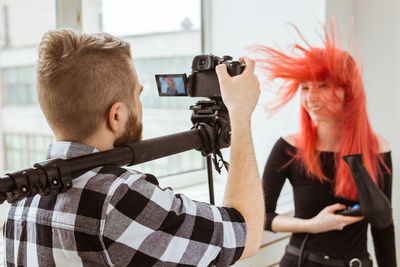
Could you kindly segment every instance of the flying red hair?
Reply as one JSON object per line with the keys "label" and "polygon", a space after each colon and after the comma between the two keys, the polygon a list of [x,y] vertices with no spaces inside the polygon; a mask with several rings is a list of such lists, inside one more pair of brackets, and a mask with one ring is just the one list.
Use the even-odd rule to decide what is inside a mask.
{"label": "flying red hair", "polygon": [[[377,137],[372,129],[368,118],[366,104],[366,97],[360,69],[350,53],[335,46],[334,22],[331,22],[331,32],[330,36],[325,26],[323,39],[324,47],[320,48],[310,46],[301,34],[299,30],[294,26],[300,36],[306,44],[306,48],[295,43],[292,56],[269,47],[260,45],[252,46],[251,50],[256,53],[256,61],[261,70],[268,74],[270,80],[280,78],[285,82],[278,88],[277,100],[271,109],[276,110],[283,106],[295,96],[302,81],[326,81],[335,95],[335,88],[342,88],[346,91],[342,110],[331,114],[338,119],[337,131],[340,135],[335,155],[336,174],[334,178],[335,188],[335,195],[346,199],[357,200],[357,194],[355,185],[348,167],[341,156],[352,154],[362,154],[365,167],[375,182],[380,185],[382,173],[380,163],[384,165]],[[321,167],[320,156],[321,151],[317,151],[318,143],[317,127],[302,105],[300,112],[301,126],[299,137],[296,144],[298,152],[295,157],[299,159],[308,175],[315,177],[322,182],[330,180],[323,172]],[[338,97],[327,101],[340,101]]]}

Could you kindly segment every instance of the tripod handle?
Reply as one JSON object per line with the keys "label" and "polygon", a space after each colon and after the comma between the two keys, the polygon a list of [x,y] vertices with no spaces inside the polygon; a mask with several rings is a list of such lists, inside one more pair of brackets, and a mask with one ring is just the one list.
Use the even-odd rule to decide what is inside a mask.
{"label": "tripod handle", "polygon": [[34,167],[6,174],[5,176],[0,177],[0,204],[6,200],[11,203],[21,199],[39,194],[43,195],[56,194],[68,190],[72,185],[72,180],[84,172],[97,167],[109,165],[118,166],[128,165],[129,166],[194,149],[201,149],[204,145],[198,128],[185,132],[159,137],[130,144],[106,151],[98,152],[67,159],[61,159],[59,158],[40,163],[36,163]]}

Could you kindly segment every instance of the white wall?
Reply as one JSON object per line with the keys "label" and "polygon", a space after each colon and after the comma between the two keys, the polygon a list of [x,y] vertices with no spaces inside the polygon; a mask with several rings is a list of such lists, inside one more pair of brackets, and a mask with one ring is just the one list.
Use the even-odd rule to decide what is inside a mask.
{"label": "white wall", "polygon": [[[209,2],[210,21],[211,25],[207,25],[206,39],[210,42],[206,44],[207,51],[219,55],[229,54],[237,57],[246,54],[244,48],[249,45],[257,43],[271,45],[275,42],[283,48],[298,38],[295,32],[285,23],[290,22],[295,23],[310,43],[318,43],[318,37],[315,31],[320,31],[319,22],[325,23],[327,19],[335,16],[343,34],[348,37],[354,19],[352,38],[364,62],[364,80],[368,102],[368,109],[372,125],[375,130],[389,140],[393,151],[394,180],[393,187],[393,206],[396,231],[397,251],[397,259],[400,258],[399,226],[400,222],[400,198],[397,192],[400,185],[399,177],[400,155],[400,53],[400,1],[394,0],[375,1],[371,0],[339,0],[331,1],[309,0],[305,1],[289,0],[274,1],[270,0],[251,0],[247,1],[233,0],[219,0]],[[271,120],[267,120],[261,106],[255,110],[253,131],[257,159],[260,171],[262,171],[271,146],[279,136],[296,129],[297,111],[298,104],[294,103],[292,108],[287,109]]]}
{"label": "white wall", "polygon": [[[317,45],[322,42],[315,32],[320,28],[318,22],[324,23],[325,19],[325,2],[318,0],[283,0],[279,1],[267,0],[251,0],[247,1],[235,0],[212,1],[210,6],[211,18],[210,32],[206,33],[207,46],[213,54],[222,56],[227,54],[232,56],[236,59],[249,53],[248,46],[256,44],[262,44],[274,46],[278,45],[285,48],[295,40],[302,43],[295,31],[288,23],[294,23],[302,32],[305,38],[311,43]],[[264,111],[265,104],[270,98],[271,94],[264,90],[260,98],[260,104],[255,110],[253,118],[254,123],[253,137],[259,170],[262,172],[269,152],[275,142],[280,136],[298,131],[298,103],[294,101],[273,117],[269,119]]]}
{"label": "white wall", "polygon": [[400,244],[399,240],[400,234],[399,230],[400,222],[400,197],[398,193],[398,189],[400,185],[399,177],[400,169],[400,91],[400,42],[399,38],[400,20],[400,4],[398,0],[373,1],[374,0],[356,0],[354,7],[354,15],[356,19],[355,28],[355,40],[364,59],[364,79],[368,100],[368,109],[372,124],[376,131],[386,137],[391,145],[393,160],[393,187],[392,191],[393,197],[392,201],[394,214],[397,246],[397,259],[399,262],[400,256]]}

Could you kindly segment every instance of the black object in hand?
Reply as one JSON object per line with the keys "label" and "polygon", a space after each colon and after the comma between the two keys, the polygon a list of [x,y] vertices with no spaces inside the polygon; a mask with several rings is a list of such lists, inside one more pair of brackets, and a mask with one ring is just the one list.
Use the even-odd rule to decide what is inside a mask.
{"label": "black object in hand", "polygon": [[391,203],[384,193],[381,190],[374,182],[363,164],[361,153],[360,154],[344,156],[343,158],[349,166],[356,186],[358,196],[362,214],[370,224],[372,228],[379,229],[383,229],[389,226],[393,223]]}
{"label": "black object in hand", "polygon": [[356,204],[356,205],[346,207],[345,209],[336,211],[335,214],[337,214],[347,216],[362,216],[361,211],[360,205]]}

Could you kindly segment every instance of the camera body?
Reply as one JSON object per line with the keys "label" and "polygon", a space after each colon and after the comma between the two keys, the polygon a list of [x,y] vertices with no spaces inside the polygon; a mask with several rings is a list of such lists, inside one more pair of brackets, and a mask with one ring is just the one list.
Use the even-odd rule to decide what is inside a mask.
{"label": "camera body", "polygon": [[217,74],[216,76],[215,67],[220,64],[224,64],[227,66],[227,70],[230,76],[235,76],[241,74],[244,69],[244,63],[237,61],[233,61],[231,56],[218,57],[213,55],[197,55],[192,62],[192,72],[190,76],[186,78],[186,74],[159,74],[155,75],[159,94],[161,96],[179,96],[204,97],[214,99],[221,99],[221,94]]}

